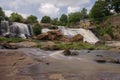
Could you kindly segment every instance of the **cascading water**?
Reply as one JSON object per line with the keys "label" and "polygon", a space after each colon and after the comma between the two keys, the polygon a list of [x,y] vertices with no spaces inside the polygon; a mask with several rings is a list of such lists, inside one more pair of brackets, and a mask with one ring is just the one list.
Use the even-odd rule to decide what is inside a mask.
{"label": "cascading water", "polygon": [[25,38],[25,36],[30,36],[30,33],[28,29],[27,25],[20,23],[18,23],[14,22],[13,25],[10,26],[10,32],[18,36],[19,37]]}
{"label": "cascading water", "polygon": [[78,34],[81,34],[83,37],[85,39],[83,40],[92,44],[94,44],[100,40],[95,36],[93,32],[89,30],[81,28],[77,29],[71,28],[66,28],[63,26],[58,26],[58,28],[65,36],[69,38],[74,36]]}
{"label": "cascading water", "polygon": [[9,25],[8,21],[1,21],[0,31],[0,35],[4,35],[3,36],[8,33],[9,33]]}
{"label": "cascading water", "polygon": [[11,25],[10,26],[8,21],[1,21],[0,30],[0,35],[4,36],[9,35],[13,37],[27,38],[28,37],[33,35],[33,31],[31,26],[26,24],[15,22],[11,23],[13,24]]}

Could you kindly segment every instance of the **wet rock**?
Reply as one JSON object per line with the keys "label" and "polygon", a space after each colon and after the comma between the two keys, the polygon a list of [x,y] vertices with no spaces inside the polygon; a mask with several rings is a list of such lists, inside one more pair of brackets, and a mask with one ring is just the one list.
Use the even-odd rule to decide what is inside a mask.
{"label": "wet rock", "polygon": [[95,61],[99,63],[105,63],[107,61],[104,59],[96,59]]}
{"label": "wet rock", "polygon": [[95,61],[101,63],[106,63],[104,62],[109,63],[113,63],[120,64],[120,60],[115,58],[98,58],[96,59],[95,60]]}
{"label": "wet rock", "polygon": [[3,50],[4,49],[17,49],[20,48],[16,45],[15,45],[8,43],[3,43],[1,44],[0,44]]}
{"label": "wet rock", "polygon": [[103,55],[95,55],[98,57],[103,57]]}
{"label": "wet rock", "polygon": [[75,56],[79,54],[76,52],[72,52],[68,49],[64,50],[63,54],[66,56]]}
{"label": "wet rock", "polygon": [[83,41],[83,36],[79,34],[76,35],[70,39],[71,42],[78,41]]}
{"label": "wet rock", "polygon": [[50,50],[58,50],[58,49],[55,43],[51,41],[46,42],[45,44],[41,45],[41,49]]}
{"label": "wet rock", "polygon": [[92,48],[88,48],[88,50],[95,50],[95,49],[91,47]]}

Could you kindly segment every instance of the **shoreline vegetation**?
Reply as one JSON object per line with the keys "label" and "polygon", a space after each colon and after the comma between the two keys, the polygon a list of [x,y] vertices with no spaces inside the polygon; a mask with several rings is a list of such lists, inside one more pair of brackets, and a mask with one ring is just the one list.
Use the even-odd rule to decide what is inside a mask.
{"label": "shoreline vegetation", "polygon": [[[38,48],[42,49],[42,46],[54,48],[51,50],[63,50],[67,49],[78,50],[84,49],[93,50],[101,50],[99,49],[104,50],[108,50],[112,47],[106,45],[102,43],[103,44],[97,44],[93,45],[95,44],[91,44],[84,42],[68,42],[54,41],[44,41],[36,40],[28,39],[14,38],[8,38],[0,37],[0,43],[12,43],[27,42],[32,42],[36,44],[33,48]],[[43,49],[45,49],[44,47]]]}

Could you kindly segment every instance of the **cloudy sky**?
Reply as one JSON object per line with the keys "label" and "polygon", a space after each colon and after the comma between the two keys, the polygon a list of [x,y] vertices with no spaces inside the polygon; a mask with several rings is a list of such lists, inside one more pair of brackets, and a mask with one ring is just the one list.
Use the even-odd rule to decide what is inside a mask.
{"label": "cloudy sky", "polygon": [[81,9],[85,7],[86,9],[87,7],[88,11],[90,10],[96,0],[0,0],[0,5],[3,9],[4,10],[6,15],[9,16],[11,16],[9,15],[13,12],[16,12],[20,14],[25,18],[29,15],[32,15],[30,14],[37,16],[40,20],[41,18],[41,17],[46,15],[51,17],[53,18],[58,17],[62,14],[64,14],[62,13],[68,14],[72,12],[81,11]]}

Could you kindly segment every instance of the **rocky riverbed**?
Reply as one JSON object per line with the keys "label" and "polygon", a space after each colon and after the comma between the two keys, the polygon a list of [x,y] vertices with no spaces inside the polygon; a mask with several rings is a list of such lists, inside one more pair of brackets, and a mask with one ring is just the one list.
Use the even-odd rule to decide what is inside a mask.
{"label": "rocky riverbed", "polygon": [[62,53],[64,52],[63,50],[57,51],[47,51],[36,48],[21,48],[19,49],[13,50],[9,50],[5,49],[0,50],[0,80],[120,80],[120,67],[119,69],[120,63],[120,52],[109,51],[105,50],[70,50],[71,53],[75,53],[79,55],[67,55],[67,56]]}

